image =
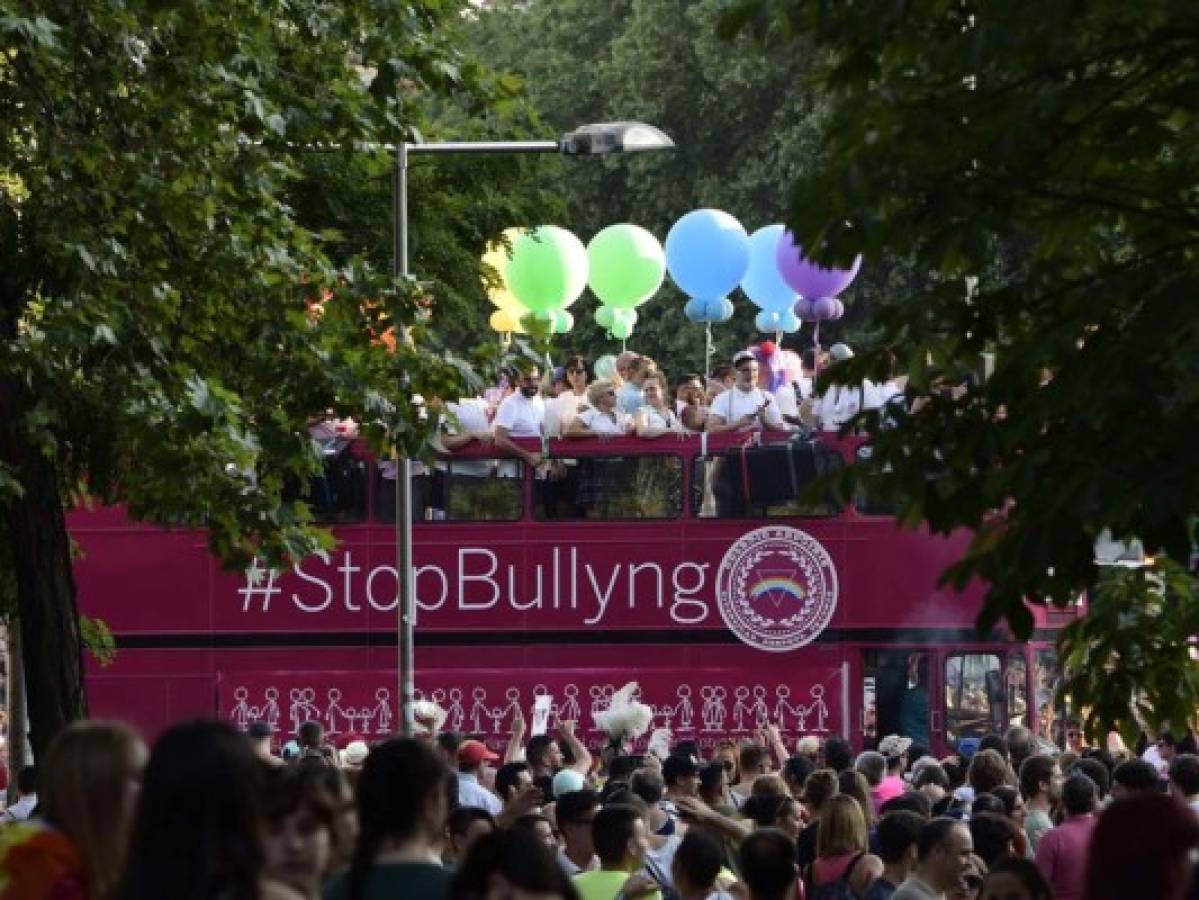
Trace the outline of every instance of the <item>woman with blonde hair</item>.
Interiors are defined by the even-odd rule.
[[[5,832],[5,846],[0,862],[0,898],[104,900],[114,891],[122,871],[147,752],[142,740],[128,727],[116,722],[84,721],[71,724],[53,739],[41,764],[38,821],[11,826]]]
[[[863,896],[874,881],[882,875],[883,865],[880,858],[868,852],[868,831],[861,804],[854,797],[841,793],[829,798],[821,808],[817,835],[816,860],[804,871],[804,879],[809,891],[838,882],[846,884],[855,896]]]

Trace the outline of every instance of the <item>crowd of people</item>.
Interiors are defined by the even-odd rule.
[[[387,898],[474,898],[831,900],[835,898],[993,900],[1183,900],[1194,888],[1192,865],[1199,841],[1199,757],[1158,740],[1153,757],[1118,760],[1108,749],[1051,752],[1021,725],[938,760],[897,734],[856,755],[843,737],[804,738],[789,752],[774,727],[745,743],[721,742],[707,759],[690,739],[640,754],[616,743],[594,756],[565,722],[556,736],[516,728],[501,755],[471,736],[443,732],[333,750],[314,721],[303,724],[282,759],[272,752],[269,728],[241,732],[215,720],[177,724],[158,737],[149,753],[137,733],[122,724],[85,720],[63,730],[24,781],[21,800],[0,831],[0,898],[28,900],[383,900]]]

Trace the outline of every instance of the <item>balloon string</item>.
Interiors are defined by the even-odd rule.
[[[714,349],[712,345],[712,337],[711,322],[705,324],[705,360],[704,358],[705,380],[711,376],[711,360],[714,353]]]
[[[622,353],[627,352],[627,339],[622,339]]]
[[[779,328],[775,333],[774,339],[777,346],[781,348],[783,337],[783,331]]]
[[[820,349],[819,335],[820,329],[820,322],[816,321],[814,328],[813,343],[814,348],[818,350]]]

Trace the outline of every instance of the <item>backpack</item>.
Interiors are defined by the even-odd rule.
[[[805,875],[805,882],[807,886],[806,900],[858,900],[857,895],[850,885],[850,878],[856,866],[865,855],[864,851],[856,855],[841,875],[836,879],[819,886],[813,885],[813,866],[808,866]]]

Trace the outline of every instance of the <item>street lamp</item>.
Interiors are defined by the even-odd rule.
[[[395,146],[396,155],[393,194],[393,276],[398,281],[409,276],[407,186],[408,158],[413,155],[555,153],[572,156],[673,149],[675,145],[668,135],[652,125],[629,121],[583,125],[555,140],[401,143]],[[413,735],[414,655],[413,631],[415,610],[410,479],[410,460],[397,452],[395,496],[397,581],[398,687],[400,734],[406,737]]]

